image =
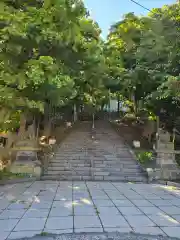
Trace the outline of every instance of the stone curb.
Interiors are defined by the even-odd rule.
[[[171,186],[175,187],[180,188],[180,183],[173,182],[169,181],[158,180],[157,183],[162,184],[167,186]]]
[[[71,233],[63,234],[47,234],[46,236],[38,235],[35,236],[30,238],[20,238],[16,240],[28,240],[26,239],[33,240],[73,240],[71,239],[78,240],[84,239],[91,240],[116,240],[136,240],[134,239],[139,240],[137,239],[144,240],[179,240],[180,238],[164,236],[160,235],[156,235],[142,234],[134,232],[125,233],[121,232],[107,232],[101,233],[103,232],[97,233],[91,233],[84,232],[80,233],[75,233],[69,234]]]

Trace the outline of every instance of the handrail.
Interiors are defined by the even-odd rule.
[[[158,153],[171,154],[180,154],[180,150],[157,150],[156,148],[155,152]]]

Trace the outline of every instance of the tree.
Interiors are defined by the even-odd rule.
[[[40,112],[44,113],[45,118],[49,119],[48,116],[50,112],[50,106],[63,106],[73,99],[83,97],[87,92],[89,93],[91,88],[97,88],[99,81],[94,81],[97,74],[101,75],[102,69],[101,65],[102,59],[100,40],[100,30],[96,23],[89,19],[87,12],[82,2],[77,0],[67,0],[23,1],[3,0],[0,4],[0,48],[2,49],[0,53],[0,103],[1,111],[6,113],[6,119],[8,120],[10,116],[18,111],[26,115],[29,110],[35,115]]]
[[[111,31],[109,35],[107,44],[109,49],[111,49],[111,58],[110,63],[112,71],[113,70],[111,75],[118,76],[119,81],[118,86],[122,94],[128,98],[134,100],[135,110],[138,108],[138,102],[142,100],[146,107],[151,107],[158,115],[163,107],[164,108],[174,111],[174,105],[178,110],[179,92],[175,90],[179,80],[179,65],[177,64],[179,61],[179,26],[179,11],[180,5],[177,3],[172,5],[164,7],[160,9],[153,9],[149,16],[145,17],[138,17],[131,13],[125,15],[124,19],[111,27]]]

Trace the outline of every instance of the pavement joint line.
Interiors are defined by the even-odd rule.
[[[131,201],[143,214],[151,221],[157,226],[155,227],[161,227],[157,225],[148,215],[139,208],[139,206],[136,206],[129,198],[129,201]],[[149,200],[145,199],[146,200],[150,203],[152,204]],[[154,204],[153,205],[156,207]],[[135,192],[136,192],[136,191],[135,190]]]
[[[144,213],[141,209],[132,202],[131,199],[127,198],[132,204],[140,210],[141,213],[142,211],[143,215],[144,215],[151,221],[157,226],[155,227],[159,227],[165,234],[167,237],[167,234],[162,230],[160,226],[158,226],[151,218],[150,219],[148,215]],[[146,200],[150,203],[152,204],[149,200],[145,199]],[[120,192],[118,189],[118,187],[117,189],[115,185],[114,187]],[[132,190],[136,193],[138,192],[134,191],[134,189],[132,189]],[[156,206],[153,204],[156,208],[158,206]],[[131,226],[129,222],[127,223]]]
[[[89,189],[87,185],[87,182],[85,182],[87,189],[87,190],[92,201],[93,203],[95,211],[97,208],[92,198],[92,196]],[[97,217],[98,217],[102,227],[103,231],[104,232],[105,232],[104,227],[100,218],[99,214],[96,213]]]
[[[73,233],[75,233],[75,222],[74,224],[75,218],[75,214],[74,216],[75,210],[74,212],[75,208],[74,210],[74,204],[72,204],[72,213],[73,217],[72,215],[73,219]],[[72,203],[74,203],[74,199],[73,195],[74,191],[74,183],[72,180]]]
[[[166,212],[159,208],[161,207],[157,206],[156,205],[152,203],[148,200],[151,204],[153,204],[153,206],[154,206],[164,213],[165,214],[167,214]],[[168,236],[163,230],[161,226],[159,226],[151,219],[149,220],[153,221],[157,226],[158,227],[159,227],[163,233],[167,236]],[[167,215],[171,216],[175,221],[176,219],[172,217],[173,216],[169,214]],[[149,218],[145,213],[144,214]],[[164,200],[163,198],[162,201]],[[174,206],[173,204],[172,206]],[[146,200],[147,200],[147,199],[146,198]]]
[[[16,225],[14,227],[10,232],[7,238],[8,240],[8,238],[13,231],[16,227],[20,221],[24,216],[29,209],[31,205],[32,205],[32,201],[29,207],[29,208],[28,207],[22,216],[18,221]],[[21,195],[35,183],[33,181],[31,185],[30,183],[30,186],[27,187],[26,190],[24,190],[21,194]],[[9,204],[8,206],[10,206]],[[8,207],[7,208],[8,210]],[[17,211],[18,211],[18,210],[17,209]]]
[[[58,183],[55,193],[54,197],[52,201],[52,203],[50,209],[47,210],[49,211],[44,225],[43,231],[42,229],[41,233],[42,232],[45,230],[46,224],[50,215],[50,213],[52,209],[53,204],[55,200],[58,189],[58,188],[60,185],[60,181],[58,181]]]
[[[166,212],[159,208],[161,207],[157,206],[156,205],[150,202],[152,204],[153,204],[153,206],[157,208],[165,214],[168,214]],[[167,237],[167,235],[163,230],[163,228],[162,230],[160,226],[159,226],[155,223],[158,227],[160,227],[160,229],[166,234]],[[173,216],[169,214],[168,215],[171,216],[174,220],[178,221],[174,218],[173,217]],[[163,198],[162,201],[164,200]],[[171,205],[174,206],[176,205]],[[145,212],[144,214],[146,215]],[[152,221],[154,222],[153,219]],[[146,200],[147,200],[147,199],[146,198]],[[147,217],[148,217],[148,216],[147,215]]]
[[[127,223],[132,230],[132,227],[131,226],[124,216],[120,211],[116,205],[114,203],[107,193],[104,191],[104,188],[103,190],[105,193],[109,198],[115,207],[121,215],[121,217],[122,215],[124,219]],[[114,186],[112,183],[111,184]]]

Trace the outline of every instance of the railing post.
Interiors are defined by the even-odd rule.
[[[94,113],[93,112],[92,118],[93,122],[92,123],[92,129],[96,128],[95,127],[94,117],[95,118]]]

